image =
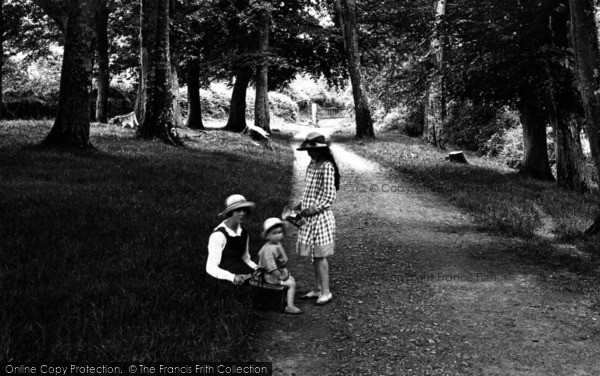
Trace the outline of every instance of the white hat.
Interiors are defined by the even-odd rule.
[[[264,222],[263,226],[263,230],[264,230],[261,235],[264,239],[268,233],[273,227],[278,226],[278,225],[283,227],[284,225],[283,221],[281,219],[274,217],[270,218],[269,218]]]
[[[237,209],[242,208],[247,208],[254,209],[256,205],[254,202],[247,201],[243,195],[235,194],[228,197],[225,201],[226,209],[218,215],[222,216],[226,216],[230,212]]]

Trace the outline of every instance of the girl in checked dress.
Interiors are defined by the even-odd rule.
[[[307,223],[300,228],[298,234],[297,252],[304,256],[311,256],[315,272],[316,282],[315,289],[304,295],[299,299],[317,299],[316,304],[321,305],[329,303],[333,297],[329,287],[329,269],[327,257],[334,255],[335,237],[335,220],[331,207],[336,197],[336,192],[339,188],[340,174],[336,163],[329,148],[330,142],[321,134],[317,132],[310,132],[297,150],[306,150],[312,160],[307,170],[305,182],[305,189],[300,204],[295,207],[305,219]]]

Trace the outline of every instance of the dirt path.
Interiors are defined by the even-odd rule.
[[[329,260],[334,301],[325,307],[314,306],[312,302],[297,301],[305,314],[296,316],[265,312],[256,331],[253,358],[259,361],[273,361],[275,375],[600,375],[600,332],[598,316],[587,296],[568,286],[569,274],[520,264],[511,249],[518,248],[519,240],[492,236],[478,231],[467,215],[379,166],[348,151],[341,145],[334,145],[333,151],[339,163],[343,181],[334,207],[338,228],[336,254]],[[285,243],[290,259],[290,270],[296,277],[301,292],[310,289],[314,278],[310,261],[296,256],[293,251],[295,235]],[[300,196],[305,169],[309,161],[307,153],[297,153],[295,196]]]

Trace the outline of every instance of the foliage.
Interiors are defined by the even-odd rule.
[[[410,137],[420,137],[423,133],[424,110],[423,106],[418,106],[415,108],[401,107],[391,110],[387,113],[385,115],[381,121],[381,127],[385,130],[392,130],[397,131]]]
[[[209,235],[220,220],[216,215],[222,210],[227,194],[240,193],[258,204],[261,213],[250,217],[246,226],[250,234],[252,253],[263,244],[260,238],[262,219],[280,214],[280,209],[291,193],[294,154],[287,144],[273,139],[274,152],[254,144],[243,135],[217,131],[185,136],[188,148],[172,148],[160,143],[143,143],[136,141],[131,132],[108,126],[91,126],[92,142],[102,151],[90,154],[67,154],[50,151],[42,152],[30,148],[48,133],[50,122],[0,122],[0,208],[0,265],[4,266],[0,275],[0,333],[0,361],[30,362],[49,359],[129,361],[133,359],[171,361],[241,361],[247,354],[250,330],[257,317],[244,291],[222,291],[204,273]]]
[[[285,95],[277,92],[269,92],[269,98],[271,110],[275,116],[277,116],[287,121],[294,122],[298,121],[298,116],[299,110],[298,106],[292,99]]]
[[[20,54],[22,54],[27,62],[34,62],[38,59],[43,58],[52,54],[51,46],[62,43],[62,34],[55,22],[30,0],[4,0],[2,9],[3,13],[3,37],[4,59]]]
[[[499,121],[498,116],[499,111],[495,107],[487,106],[476,106],[469,102],[463,102],[452,105],[450,111],[452,115],[448,119],[444,129],[446,142],[465,148],[471,151],[483,151],[485,143],[495,134],[502,131],[507,124]]]
[[[308,72],[318,76],[322,74],[334,83],[344,76],[340,64],[343,60],[332,31],[322,27],[316,13],[306,10],[317,7],[318,2],[306,0],[286,0],[286,1],[271,3],[272,24],[269,43],[270,50],[269,89],[273,90],[281,87],[292,80],[298,72]],[[198,30],[192,45],[198,49],[201,60],[211,71],[208,76],[227,79],[241,67],[246,66],[255,67],[264,58],[256,53],[257,34],[256,15],[264,2],[249,0],[241,0],[231,1],[220,0],[205,3],[191,16],[192,20],[193,30]],[[198,55],[193,51],[192,56]]]

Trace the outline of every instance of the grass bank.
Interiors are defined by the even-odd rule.
[[[435,149],[425,144],[421,140],[390,132],[378,134],[375,140],[356,141],[344,133],[338,135],[338,139],[347,141],[348,146],[358,153],[396,171],[426,189],[446,197],[449,202],[470,212],[484,229],[525,238],[533,242],[553,240],[551,242],[574,241],[584,249],[598,252],[597,239],[579,239],[579,235],[591,224],[600,204],[599,196],[591,194],[581,195],[559,188],[554,183],[540,182],[521,175],[494,159],[478,157],[472,154],[466,155],[470,164],[464,165],[444,162],[448,152]]]
[[[249,331],[256,317],[245,294],[229,295],[214,290],[204,271],[207,239],[217,224],[225,197],[236,192],[257,203],[257,210],[248,223],[252,250],[259,250],[261,225],[265,218],[278,215],[291,190],[293,155],[285,139],[273,140],[274,152],[253,144],[247,137],[220,131],[185,134],[186,148],[173,148],[158,142],[136,141],[131,131],[100,125],[92,125],[92,142],[100,151],[82,155],[37,150],[31,147],[48,133],[51,122],[0,122],[0,311],[0,361],[74,360],[132,361],[218,361],[241,360]]]

